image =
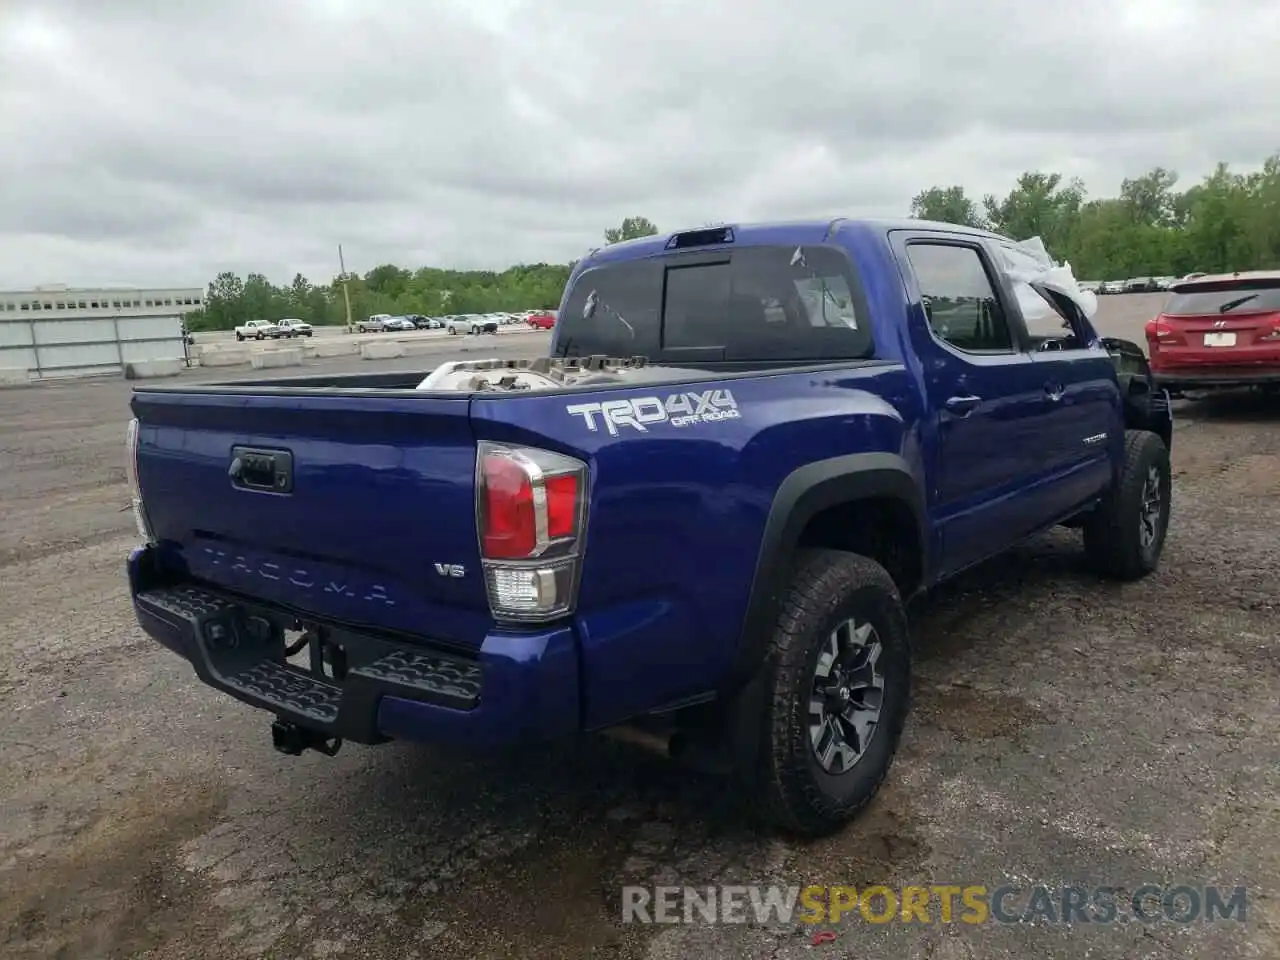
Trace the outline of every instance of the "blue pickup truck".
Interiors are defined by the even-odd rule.
[[[1081,529],[1086,558],[1101,575],[1132,581],[1157,568],[1170,515],[1172,421],[1167,397],[1152,388],[1143,352],[1127,341],[1099,337],[1077,299],[1006,270],[1006,238],[950,224],[843,220],[705,228],[595,250],[572,269],[547,357],[446,364],[430,375],[389,372],[135,389],[128,438],[128,471],[142,544],[127,560],[137,618],[146,633],[190,662],[202,682],[268,713],[275,747],[289,754],[402,739],[476,748],[604,731],[733,776],[765,819],[810,835],[835,830],[870,800],[889,769],[908,710],[911,666],[906,602],[938,583],[1058,524]]]

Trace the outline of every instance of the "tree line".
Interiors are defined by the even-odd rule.
[[[962,185],[932,186],[916,195],[909,206],[912,217],[983,227],[1017,239],[1040,236],[1056,258],[1069,260],[1077,277],[1095,281],[1280,267],[1280,156],[1277,152],[1255,173],[1238,173],[1221,163],[1198,183],[1177,191],[1178,174],[1161,166],[1122,183],[1117,197],[1090,198],[1082,181],[1055,172],[1025,171],[1007,195],[973,199]],[[260,274],[220,273],[209,285],[204,307],[187,318],[191,329],[228,329],[251,319],[299,318],[315,324],[343,324],[346,320],[345,286],[355,321],[377,313],[439,315],[556,308],[573,263],[516,265],[504,271],[462,271],[428,267],[411,270],[387,263],[362,274],[350,273],[316,285],[299,273],[288,286],[277,286]],[[636,215],[603,233],[606,244],[659,233],[656,224]]]
[[[411,270],[387,263],[360,275],[356,273],[335,276],[328,284],[314,284],[299,272],[288,286],[277,286],[262,274],[252,273],[243,278],[232,272],[222,272],[209,284],[203,308],[187,315],[187,326],[193,330],[230,329],[252,319],[298,318],[317,325],[345,325],[349,298],[353,322],[377,314],[438,316],[557,308],[573,264],[539,264],[516,265],[503,271],[464,271],[427,267]],[[629,217],[618,227],[604,231],[606,244],[657,233],[657,227],[644,217]]]
[[[1180,192],[1174,188],[1180,177],[1173,171],[1159,166],[1138,177],[1122,181],[1118,197],[1089,198],[1080,179],[1067,179],[1057,172],[1032,171],[1022,174],[1006,197],[987,195],[978,203],[959,185],[929,187],[913,198],[911,216],[988,228],[1018,240],[1039,235],[1055,258],[1069,261],[1078,279],[1113,280],[1152,276],[1180,276],[1192,272],[1226,272],[1280,267],[1280,152],[1270,157],[1256,173],[1238,173],[1221,163],[1198,183]]]

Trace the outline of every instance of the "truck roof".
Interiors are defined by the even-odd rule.
[[[617,243],[592,250],[581,261],[584,266],[588,262],[600,264],[612,261],[642,258],[662,253],[675,237],[703,231],[732,230],[733,243],[752,244],[812,244],[824,242],[838,228],[852,227],[867,233],[885,233],[901,229],[928,229],[993,239],[1008,239],[989,230],[944,222],[903,218],[857,218],[835,217],[749,223],[718,224],[667,232]],[[705,245],[717,246],[714,242]]]

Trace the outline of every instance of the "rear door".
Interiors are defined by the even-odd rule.
[[[138,474],[146,510],[167,562],[194,579],[313,615],[362,626],[421,633],[438,641],[471,647],[479,645],[491,621],[479,566],[474,497],[476,450],[468,418],[469,399],[277,390],[268,396],[249,387],[138,390],[131,405],[139,422]]]
[[[962,235],[894,232],[894,246],[914,295],[924,304],[924,324],[912,322],[911,339],[923,367],[926,389],[938,440],[933,508],[942,534],[942,574],[952,573],[997,553],[1049,521],[1044,503],[1034,488],[1052,444],[1045,430],[1045,377],[1022,343],[1020,326],[1012,320],[1013,302],[980,238]]]

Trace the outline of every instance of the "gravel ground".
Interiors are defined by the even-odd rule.
[[[397,745],[290,760],[271,750],[265,715],[200,686],[184,663],[147,640],[134,624],[124,587],[123,559],[133,540],[121,465],[128,385],[118,380],[0,391],[0,577],[8,586],[0,600],[0,955],[15,958],[341,958],[350,957],[867,958],[1274,958],[1280,955],[1280,667],[1274,575],[1280,519],[1280,410],[1244,396],[1178,404],[1174,521],[1160,572],[1141,584],[1100,584],[1083,571],[1077,537],[1067,530],[1044,537],[950,585],[916,609],[918,699],[890,780],[877,802],[839,837],[803,843],[753,830],[725,785],[603,741],[480,759]],[[852,925],[828,946],[810,947],[811,928],[780,926],[649,926],[618,923],[620,887],[628,883],[1000,884],[1096,883],[1131,889],[1144,882],[1249,886],[1247,922],[1086,925]],[[1104,300],[1104,330],[1128,333],[1150,313],[1141,297]],[[510,347],[474,347],[487,354],[533,353],[542,343],[524,339]],[[385,366],[425,367],[419,357]]]

